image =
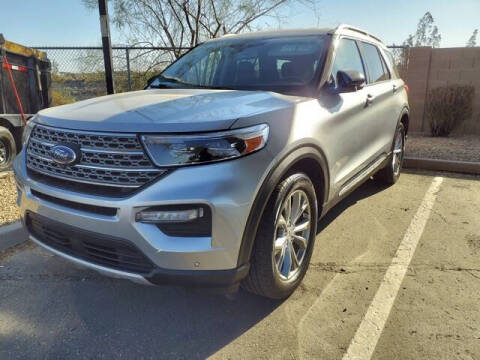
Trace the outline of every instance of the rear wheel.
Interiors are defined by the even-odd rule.
[[[9,168],[16,154],[16,148],[15,141],[13,136],[8,129],[4,128],[5,127],[0,127],[0,171],[5,170]]]
[[[387,165],[375,175],[375,178],[387,184],[391,185],[395,183],[400,176],[401,170],[403,163],[404,156],[405,150],[405,131],[404,127],[402,123],[400,123],[395,134],[395,136],[393,144],[392,153],[389,158]]]
[[[302,173],[298,173],[288,177],[277,186],[263,214],[257,233],[251,261],[250,272],[242,284],[247,290],[266,297],[280,299],[288,297],[298,286],[302,280],[308,268],[315,240],[318,216],[316,194],[312,183],[308,176]]]

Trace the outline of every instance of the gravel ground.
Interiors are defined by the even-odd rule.
[[[480,162],[480,136],[470,135],[466,135],[459,137],[433,137],[421,135],[409,135],[406,145],[406,155],[412,157],[446,160],[468,161],[473,162]]]
[[[12,172],[0,172],[0,226],[13,222],[19,219],[20,215],[16,203],[16,199],[17,193],[14,178]]]

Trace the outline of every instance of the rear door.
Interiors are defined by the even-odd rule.
[[[367,93],[367,105],[370,109],[369,114],[371,114],[368,125],[370,130],[368,146],[375,157],[379,156],[383,153],[388,153],[391,149],[396,120],[398,116],[397,106],[394,97],[395,88],[394,90],[391,74],[377,45],[363,41],[359,41],[361,51],[368,75],[365,89]]]

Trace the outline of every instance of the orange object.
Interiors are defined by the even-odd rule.
[[[262,136],[258,136],[250,139],[245,140],[246,146],[244,153],[249,153],[256,150],[261,146],[264,139]]]

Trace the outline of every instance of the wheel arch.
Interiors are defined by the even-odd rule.
[[[329,177],[328,164],[325,156],[322,150],[313,144],[303,143],[296,146],[288,151],[276,163],[271,169],[264,180],[256,196],[251,208],[243,234],[239,252],[237,265],[242,265],[249,262],[255,240],[256,233],[261,220],[261,215],[264,211],[277,184],[286,177],[296,172],[304,172],[310,177],[314,186],[317,197],[317,201],[320,215],[324,203],[327,201],[329,193]]]
[[[404,125],[405,133],[406,136],[408,133],[409,123],[410,119],[409,110],[407,107],[405,107],[403,108],[398,120],[397,125],[401,123]]]

